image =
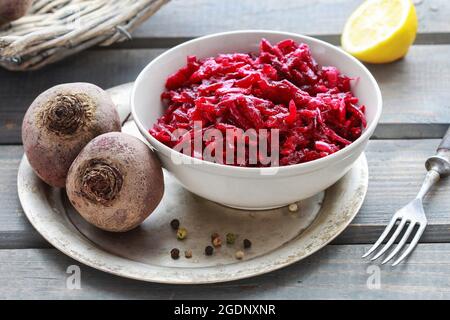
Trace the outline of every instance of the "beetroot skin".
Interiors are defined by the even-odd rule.
[[[4,24],[18,19],[26,15],[32,4],[33,0],[0,0],[0,26]]]
[[[161,201],[164,191],[164,175],[159,160],[146,144],[137,138],[124,133],[112,132],[98,136],[88,143],[71,165],[68,175],[66,188],[68,197],[80,215],[90,223],[104,230],[114,232],[126,232],[138,226],[151,214]]]
[[[172,133],[177,129],[187,129],[192,135],[194,121],[201,121],[203,128],[214,128],[223,132],[227,129],[279,129],[279,165],[284,166],[306,162],[325,157],[349,145],[359,137],[366,125],[365,106],[358,106],[358,99],[352,94],[350,84],[351,79],[332,66],[319,66],[312,56],[308,45],[288,39],[272,45],[264,38],[260,44],[260,51],[258,55],[237,53],[233,54],[224,54],[204,59],[198,59],[194,56],[187,57],[187,65],[169,77],[166,82],[166,90],[162,95],[162,100],[168,105],[166,112],[149,131],[159,141],[172,148],[182,141],[173,137]],[[213,141],[204,141],[204,148]],[[240,166],[250,166],[247,160]],[[264,166],[260,162],[255,166]]]
[[[121,131],[121,125],[118,113],[114,104],[107,92],[96,86],[88,83],[71,83],[56,86],[44,92],[36,98],[27,111],[22,124],[22,138],[25,152],[29,162],[37,175],[49,185],[61,188],[65,187],[67,173],[72,162],[87,143],[100,134],[115,131]]]

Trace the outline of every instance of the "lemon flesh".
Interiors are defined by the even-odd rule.
[[[345,25],[341,40],[343,49],[348,52],[360,60],[371,63],[384,63],[391,62],[404,57],[407,53],[416,36],[418,24],[416,12],[413,3],[409,0],[367,0],[352,14]]]

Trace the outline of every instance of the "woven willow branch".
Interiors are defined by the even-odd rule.
[[[93,46],[98,45],[106,46],[131,38],[130,33],[139,25],[151,16],[169,0],[34,0],[32,9],[28,15],[0,29],[0,66],[12,70],[18,71],[35,70]]]

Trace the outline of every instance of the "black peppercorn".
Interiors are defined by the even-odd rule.
[[[180,225],[180,221],[177,219],[173,219],[170,223],[170,224],[172,228],[172,229],[177,230],[178,230],[178,229]]]
[[[205,255],[210,256],[213,254],[214,250],[215,249],[211,246],[207,246],[205,249]]]
[[[172,258],[173,259],[175,260],[179,258],[180,251],[178,250],[180,249],[175,248],[173,249],[172,249],[170,253]]]
[[[244,248],[246,249],[250,248],[252,244],[250,240],[246,239],[244,239],[243,242]]]

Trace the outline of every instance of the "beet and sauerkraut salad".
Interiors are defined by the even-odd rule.
[[[190,156],[203,159],[202,151],[215,146],[213,153],[227,146],[233,147],[236,142],[236,137],[225,135],[226,131],[240,132],[253,129],[257,136],[265,128],[267,142],[272,153],[277,152],[278,165],[283,166],[302,163],[325,157],[346,147],[359,137],[366,126],[365,107],[358,104],[358,99],[352,94],[350,85],[351,79],[332,66],[319,66],[312,56],[308,45],[288,39],[273,45],[263,38],[260,43],[259,54],[221,54],[215,57],[200,59],[194,56],[187,57],[187,64],[167,79],[166,88],[161,97],[168,108],[149,131],[152,136],[169,147],[174,148],[182,142],[193,142],[195,133],[204,133],[208,130],[213,129],[223,133],[222,139],[215,135],[204,136],[201,143],[202,150],[190,150]],[[244,140],[246,147],[244,154],[230,162],[225,161],[226,151],[220,157],[219,162],[231,165],[254,167],[269,166],[263,161],[263,156],[258,152],[256,161],[250,161],[249,150],[251,146],[265,140],[251,140],[248,135]],[[277,129],[277,149],[273,145],[273,131]],[[178,129],[182,129],[185,134],[179,135],[173,134]]]

